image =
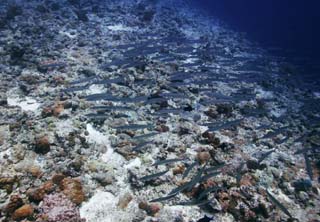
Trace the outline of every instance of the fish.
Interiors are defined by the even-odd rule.
[[[158,198],[148,201],[151,202],[160,202],[171,199],[172,198],[176,196],[177,194],[178,193],[174,194],[173,194]]]
[[[171,163],[183,161],[186,159],[178,158],[174,158],[176,159],[172,159],[160,160],[156,161],[153,165],[153,166],[157,166]]]
[[[288,216],[291,218],[292,218],[292,217],[289,211],[270,193],[269,192],[266,188],[266,192],[269,199],[282,211]]]
[[[205,172],[215,171],[227,165],[223,163],[221,164],[220,164],[216,166],[210,167],[205,169]]]
[[[304,155],[306,167],[307,172],[311,180],[313,180],[313,172],[310,160],[307,154],[308,153],[304,153]]]
[[[212,177],[219,175],[221,172],[219,171],[217,172],[213,172],[206,175],[200,178],[200,182],[206,181],[207,180],[211,178]]]
[[[190,187],[192,181],[190,181],[186,183],[176,188],[175,188],[171,191],[170,191],[169,195],[177,194],[184,191]]]
[[[182,99],[189,98],[188,96],[182,93],[163,93],[161,94],[160,95],[160,96],[165,98],[172,99]]]
[[[182,178],[183,178],[183,179],[187,177],[191,170],[197,165],[198,165],[198,162],[196,161],[191,164],[189,166],[185,171]]]
[[[212,131],[218,131],[222,129],[227,129],[235,126],[240,124],[243,120],[244,119],[236,119],[238,120],[228,121],[230,122],[221,123],[216,126],[209,127],[209,130]]]
[[[180,202],[174,205],[190,206],[195,206],[195,205],[199,206],[204,205],[212,201],[213,200],[201,200],[197,199],[193,200],[184,202]]]
[[[126,80],[122,77],[118,77],[120,78],[109,79],[105,79],[93,81],[92,84],[101,85],[106,85],[114,83],[124,83],[125,81]]]
[[[69,93],[74,92],[81,91],[85,90],[89,88],[89,85],[84,85],[86,86],[81,86],[73,87],[62,90],[62,92]]]
[[[181,114],[184,110],[180,109],[162,109],[158,111],[154,114],[159,115],[171,114],[175,114],[177,115]]]
[[[164,170],[166,171],[161,171],[161,172],[145,176],[141,178],[139,179],[144,182],[148,181],[153,180],[161,176],[166,174],[169,170]]]
[[[147,129],[145,128],[149,129],[154,127],[154,125],[152,124],[146,124],[142,125],[138,124],[129,124],[131,125],[126,125],[114,127],[113,128],[117,130],[134,130]]]
[[[298,150],[293,154],[295,155],[304,154],[310,152],[308,151],[313,151],[314,153],[318,151],[320,151],[320,147],[311,147],[309,148],[305,148]]]
[[[114,117],[115,118],[130,118],[130,115],[129,115],[122,113],[117,113],[119,114],[115,114]]]
[[[93,94],[86,96],[85,97],[86,100],[89,101],[105,100],[111,100],[111,101],[116,99],[117,98],[112,95],[113,94],[107,93],[96,93],[98,94]]]
[[[149,98],[146,96],[136,96],[138,97],[126,98],[119,98],[118,102],[119,100],[119,102],[134,103],[144,102]]]
[[[286,127],[282,127],[278,129],[277,129],[272,132],[267,133],[267,134],[260,138],[261,139],[266,139],[274,137],[284,132],[288,127],[289,126],[284,126]]]
[[[269,151],[268,151],[261,155],[261,156],[258,160],[258,162],[259,164],[268,157],[271,153],[275,152],[275,150],[271,150]]]
[[[145,146],[149,144],[152,144],[154,142],[152,141],[147,141],[142,143],[141,143],[136,146],[133,148],[132,147],[132,151],[136,152],[140,150]]]
[[[72,81],[68,84],[72,85],[81,84],[87,82],[91,82],[89,81],[94,80],[98,78],[97,76],[92,76],[90,77],[89,77],[73,81]]]
[[[94,106],[90,109],[100,110],[104,110],[109,111],[113,110],[118,111],[136,111],[132,108],[127,106]]]
[[[192,188],[193,187],[199,182],[201,182],[202,175],[205,170],[206,165],[207,163],[198,171],[198,172],[194,178],[190,181],[190,186],[189,184],[188,190],[190,191]]]
[[[237,171],[236,176],[236,180],[238,187],[240,184],[240,183],[242,176],[242,170],[245,164],[245,162],[242,162],[238,168]]]
[[[90,118],[92,120],[104,120],[109,117],[108,116],[107,114],[101,114],[97,113],[99,114],[95,113],[89,113],[91,114],[86,114],[86,117]]]
[[[207,189],[203,191],[199,194],[198,199],[202,199],[204,197],[208,194],[212,192],[215,192],[219,190],[224,189],[224,188],[217,186],[216,187],[212,187]]]
[[[147,98],[147,100],[143,103],[148,104],[154,104],[161,103],[167,101],[167,99],[162,97],[156,97],[152,98]]]
[[[161,133],[147,133],[149,134],[145,134],[133,137],[132,139],[137,140],[141,140],[156,136],[157,135]]]
[[[62,62],[56,62],[52,63],[46,64],[41,64],[38,66],[42,69],[57,68],[66,67],[67,65],[66,63]]]

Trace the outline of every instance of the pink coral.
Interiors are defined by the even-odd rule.
[[[41,214],[37,220],[39,222],[45,221],[48,222],[83,222],[87,221],[85,219],[81,219],[79,211],[74,203],[71,202],[64,194],[60,193],[58,193],[54,194],[46,195],[41,203],[39,207]]]

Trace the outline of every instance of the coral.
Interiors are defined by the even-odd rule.
[[[64,191],[63,192],[70,200],[76,204],[80,204],[84,201],[85,197],[82,187],[81,183],[78,180],[69,178],[66,178],[62,180],[60,184],[60,188]]]
[[[41,203],[39,208],[41,213],[37,220],[39,222],[62,222],[60,221],[67,222],[85,222],[85,219],[81,219],[79,211],[76,207],[76,205],[69,200],[64,194],[60,193],[56,193],[54,194],[46,195]]]
[[[30,201],[38,202],[39,201],[43,200],[44,196],[49,193],[53,191],[54,187],[54,185],[52,181],[48,181],[39,187],[35,189],[29,189],[27,193]]]

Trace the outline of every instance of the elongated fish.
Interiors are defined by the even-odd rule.
[[[171,191],[170,191],[169,195],[177,194],[184,191],[190,187],[192,181],[191,181],[189,182],[188,182],[176,188],[175,188]]]
[[[269,151],[268,151],[261,155],[261,156],[258,160],[258,162],[259,164],[268,157],[271,153],[275,152],[275,150],[271,150]]]
[[[205,172],[210,172],[215,171],[227,165],[223,163],[221,164],[220,164],[216,166],[210,167],[205,169]]]
[[[89,77],[73,81],[68,84],[72,85],[81,84],[83,83],[90,82],[90,81],[98,78],[97,76],[92,76],[90,77]]]
[[[212,201],[210,200],[202,200],[197,199],[193,200],[184,202],[180,202],[175,205],[190,206],[195,206],[195,205],[199,206],[204,205]]]
[[[242,162],[238,168],[237,171],[236,177],[236,181],[238,186],[240,185],[240,183],[242,176],[242,170],[245,164],[245,162]]]
[[[197,199],[200,200],[204,198],[207,194],[218,191],[219,190],[225,189],[222,187],[217,186],[215,187],[211,187],[205,190],[200,193]]]
[[[136,146],[133,148],[132,147],[132,151],[136,152],[139,151],[144,147],[149,144],[152,144],[154,142],[152,141],[147,141],[142,143],[141,143]]]
[[[74,92],[81,91],[85,90],[89,88],[89,85],[84,85],[86,86],[81,86],[73,87],[62,90],[62,92],[69,93]]]
[[[320,147],[308,147],[310,148],[305,148],[298,150],[294,153],[296,155],[303,154],[307,153],[311,151],[314,153],[320,152]]]
[[[209,130],[212,131],[217,131],[223,129],[227,129],[238,125],[244,120],[242,119],[238,119],[236,120],[235,120],[219,124],[217,126],[209,127]]]
[[[89,101],[104,100],[113,100],[117,98],[112,95],[113,94],[107,93],[100,93],[98,94],[92,94],[85,97],[86,100]]]
[[[165,201],[171,199],[177,195],[177,193],[175,194],[173,194],[158,198],[148,201],[150,202],[160,202]]]
[[[307,172],[311,180],[313,180],[313,172],[310,160],[307,154],[308,153],[304,153],[304,155],[306,167]]]
[[[186,159],[178,158],[174,158],[176,159],[172,159],[160,160],[156,161],[153,165],[154,166],[162,165],[176,162],[184,161]]]
[[[169,170],[167,170],[157,173],[145,176],[141,178],[139,179],[144,182],[148,181],[153,180],[167,173]]]
[[[126,125],[115,127],[113,127],[114,129],[119,130],[134,130],[147,129],[145,128],[149,129],[154,127],[154,125],[152,124],[142,124],[144,125],[136,124],[129,124],[131,125]]]
[[[110,110],[118,111],[136,111],[132,108],[127,106],[105,106],[101,105],[103,106],[94,106],[90,109],[101,110],[112,111]]]
[[[268,196],[269,199],[281,210],[288,216],[291,218],[292,218],[292,217],[289,211],[270,193],[269,192],[267,189],[266,192]]]
[[[285,130],[289,127],[287,126],[283,127],[282,127],[273,131],[274,132],[270,132],[263,136],[261,139],[265,139],[272,138],[284,132],[285,132]]]
[[[198,165],[198,162],[196,161],[191,164],[190,165],[185,171],[183,175],[183,179],[187,177],[192,169],[197,165]]]
[[[155,136],[161,133],[147,133],[149,134],[145,134],[133,137],[132,139],[135,140],[142,140],[150,138]]]
[[[213,172],[201,177],[200,180],[200,182],[203,182],[211,178],[212,177],[219,175],[221,172],[220,171],[218,172]]]
[[[205,164],[198,172],[195,177],[191,180],[189,185],[188,190],[189,192],[197,183],[201,182],[202,175],[205,170],[206,164]]]

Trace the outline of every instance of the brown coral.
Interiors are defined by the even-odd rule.
[[[80,181],[70,178],[65,178],[61,181],[60,186],[60,188],[63,192],[70,200],[76,204],[80,204],[85,200],[85,196]]]

